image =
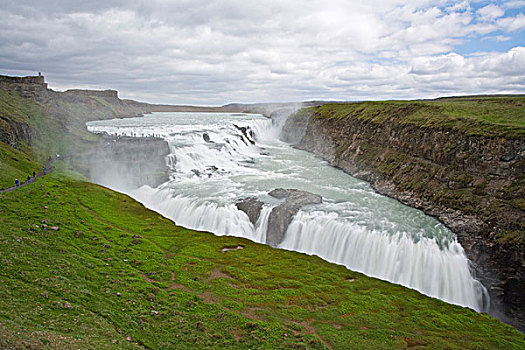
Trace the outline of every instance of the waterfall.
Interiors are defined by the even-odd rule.
[[[434,239],[423,237],[416,242],[405,234],[390,234],[386,232],[371,230],[355,224],[339,222],[328,215],[311,215],[301,212],[296,217],[288,229],[285,239],[280,246],[282,248],[317,255],[329,261],[343,265],[352,270],[415,289],[423,293],[458,305],[469,306],[480,312],[484,309],[487,297],[480,288],[480,283],[471,277],[468,261],[460,244],[454,241],[446,248],[441,249]]]
[[[454,234],[436,220],[415,209],[407,207],[392,199],[378,194],[366,183],[356,179],[330,166],[309,153],[297,150],[278,140],[279,130],[269,119],[254,114],[198,113],[155,113],[146,117],[89,122],[88,127],[92,132],[125,133],[129,135],[160,134],[168,141],[172,154],[165,159],[170,172],[170,180],[157,188],[145,186],[127,193],[149,208],[156,211],[180,225],[192,229],[212,232],[217,235],[234,235],[264,244],[271,210],[281,202],[267,194],[275,188],[296,188],[323,196],[323,203],[302,207],[294,217],[279,248],[317,255],[324,259],[365,274],[415,289],[427,295],[483,312],[489,303],[485,288],[471,276],[468,259]],[[245,213],[234,204],[245,197],[255,197],[264,203],[257,222],[253,224]]]

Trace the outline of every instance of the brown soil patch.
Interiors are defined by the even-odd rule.
[[[304,328],[304,333],[309,334],[315,335],[316,333],[316,329],[312,326],[311,321],[312,320],[307,320],[300,322],[295,322]]]
[[[318,337],[321,341],[328,349],[333,350],[335,349],[331,346],[331,344],[329,343],[324,339],[318,335]]]
[[[419,341],[415,339],[408,337],[402,337],[402,338],[406,343],[407,348],[423,346],[426,346],[427,344],[427,343]]]
[[[189,289],[185,286],[181,284],[177,283],[173,283],[175,284],[171,284],[167,287],[170,289],[181,290],[189,291]]]
[[[145,281],[149,283],[153,283],[158,282],[158,281],[148,278],[145,274],[141,274],[141,275]]]
[[[218,268],[217,268],[213,270],[212,271],[210,275],[207,279],[208,280],[213,280],[219,278],[234,279],[233,277],[225,273]]]
[[[199,294],[199,296],[205,303],[211,304],[215,304],[219,303],[218,299],[211,293],[210,292],[206,292]]]
[[[175,255],[175,253],[171,252],[169,253],[168,253],[164,255],[164,259],[172,259]]]
[[[189,290],[185,285],[177,283],[173,283],[168,286],[169,289],[182,290],[189,291]],[[143,274],[141,274],[141,275],[146,282],[151,283],[160,282],[150,278]],[[175,274],[172,272],[170,272],[171,276],[171,280],[172,282],[175,278]]]
[[[244,317],[254,320],[263,321],[267,320],[264,317],[257,314],[256,313],[257,310],[261,310],[261,308],[255,307],[248,307],[241,311],[241,312]]]
[[[238,329],[236,329],[232,331],[231,334],[234,338],[238,344],[242,337],[242,330]]]

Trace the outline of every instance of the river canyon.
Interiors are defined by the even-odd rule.
[[[209,231],[217,235],[234,235],[282,248],[320,256],[324,259],[365,274],[415,289],[424,294],[480,311],[487,311],[489,303],[488,293],[483,285],[473,277],[468,260],[454,233],[434,218],[386,196],[378,194],[367,182],[354,178],[310,153],[296,149],[280,139],[282,123],[257,114],[235,113],[165,113],[150,113],[142,117],[87,122],[88,130],[95,133],[132,137],[153,137],[165,140],[169,146],[169,154],[166,158],[169,180],[156,187],[146,185],[136,188],[123,187],[111,171],[98,170],[96,179],[98,183],[126,193],[179,225],[198,230]],[[293,189],[321,199],[302,203],[292,208],[285,205],[288,200],[271,192],[278,189]],[[239,203],[253,202],[255,215],[250,215]],[[291,213],[289,220],[278,218],[277,207]],[[276,236],[275,222],[281,220],[281,237]],[[129,165],[128,173],[134,173],[133,165]]]

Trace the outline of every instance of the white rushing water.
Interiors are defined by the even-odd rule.
[[[166,161],[170,168],[170,180],[156,188],[145,186],[128,193],[140,202],[185,227],[212,232],[218,235],[231,235],[244,237],[263,244],[266,240],[266,229],[271,208],[281,203],[267,194],[274,188],[293,188],[307,191],[323,196],[323,203],[303,207],[290,224],[280,248],[313,254],[360,272],[409,287],[445,301],[483,311],[488,303],[486,289],[470,274],[469,263],[461,246],[450,231],[436,220],[415,209],[407,207],[392,199],[378,194],[365,182],[356,179],[333,167],[309,153],[295,149],[278,139],[279,130],[268,118],[252,114],[199,113],[155,113],[144,117],[88,122],[89,131],[132,136],[158,135],[168,141],[172,153]],[[234,206],[238,199],[256,196],[265,203],[257,224],[253,225],[246,214]],[[248,138],[240,131],[246,127]]]

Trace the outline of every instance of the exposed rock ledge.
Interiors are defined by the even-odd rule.
[[[295,189],[284,189],[280,188],[269,191],[269,195],[275,198],[283,200],[281,204],[272,209],[268,221],[268,225],[266,239],[266,244],[276,247],[282,242],[285,236],[287,229],[293,218],[300,208],[309,204],[318,204],[322,202],[322,197],[308,192]],[[251,197],[241,201],[236,204],[239,210],[246,212],[249,217],[251,222],[255,224],[259,217],[264,203],[253,197]]]

